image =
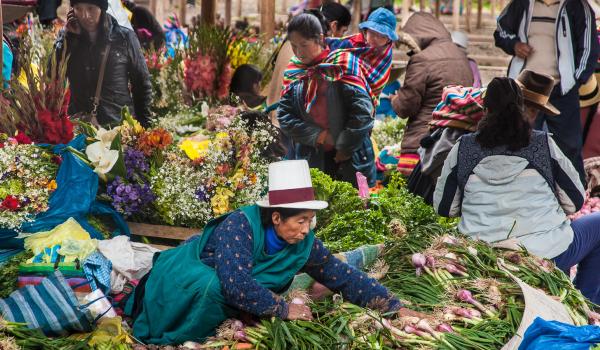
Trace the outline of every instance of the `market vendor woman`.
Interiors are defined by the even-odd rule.
[[[403,307],[389,291],[375,280],[333,256],[314,235],[310,227],[316,210],[327,208],[327,202],[315,201],[308,164],[304,159],[272,163],[269,168],[269,192],[268,199],[220,217],[208,223],[200,237],[180,247],[162,252],[155,256],[154,267],[136,289],[133,334],[143,342],[158,344],[180,344],[186,341],[200,342],[215,334],[215,329],[224,321],[242,311],[261,317],[277,317],[288,320],[312,320],[312,312],[308,306],[289,304],[277,294],[284,292],[298,272],[306,272],[316,280],[353,303],[386,312],[398,312],[401,316],[417,314]]]

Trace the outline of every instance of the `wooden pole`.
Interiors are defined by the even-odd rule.
[[[466,0],[466,29],[468,33],[471,33],[472,30],[471,25],[472,5],[472,0]]]
[[[287,4],[287,0],[282,0],[281,3],[281,10],[280,10],[282,14],[287,15],[288,8]]]
[[[453,0],[452,5],[453,3],[452,14],[452,27],[454,31],[458,31],[460,28],[460,9],[462,1],[463,0]]]
[[[408,20],[410,16],[410,12],[411,0],[403,0],[402,3],[402,27],[405,25]]]
[[[182,27],[185,27],[186,21],[187,12],[186,14],[187,6],[186,8],[187,3],[187,0],[180,0],[179,3],[180,7],[179,12],[180,10],[180,19]]]
[[[266,40],[269,40],[274,37],[275,27],[275,0],[261,0],[262,4],[261,5],[261,33]]]
[[[215,24],[215,20],[216,4],[215,0],[202,0],[201,5],[201,22],[204,24],[209,25],[213,25]]]
[[[360,0],[354,0],[353,3],[352,18],[350,28],[350,32],[353,33],[357,33],[358,31],[358,26],[361,21],[362,11],[362,1]]]
[[[496,0],[490,0],[491,13],[492,19],[496,20],[495,19],[496,15],[495,17],[496,7],[497,5]]]
[[[237,15],[238,19],[240,19],[241,21],[242,15],[242,10],[243,4],[242,0],[238,0]]]
[[[232,0],[225,0],[225,19],[224,17],[225,22],[225,26],[231,26],[232,5]]]
[[[419,0],[419,9],[422,13],[425,9],[425,0]]]
[[[440,16],[440,6],[441,0],[436,0],[435,3],[435,14],[436,18],[439,18]]]
[[[480,29],[482,25],[482,20],[483,4],[483,0],[477,0],[477,7],[478,5],[477,12],[477,29]]]

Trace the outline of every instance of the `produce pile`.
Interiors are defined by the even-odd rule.
[[[385,242],[385,250],[382,257],[389,269],[382,283],[397,295],[407,307],[430,315],[424,319],[410,317],[396,318],[344,302],[340,295],[320,301],[311,301],[306,298],[293,298],[294,292],[290,293],[291,302],[310,304],[314,314],[314,321],[283,321],[279,319],[262,320],[258,325],[246,325],[232,319],[221,327],[217,336],[202,347],[234,346],[238,343],[250,343],[253,348],[276,349],[298,348],[323,349],[341,348],[354,349],[368,348],[379,349],[498,349],[508,342],[520,325],[525,306],[521,290],[510,274],[560,300],[567,308],[576,325],[599,324],[600,316],[590,310],[590,303],[575,289],[567,276],[555,268],[550,261],[532,256],[524,251],[513,251],[494,248],[484,242],[469,240],[461,236],[445,221],[439,220],[429,207],[406,191],[402,177],[394,176],[386,188],[369,199],[361,200],[347,184],[333,181],[319,171],[313,171],[313,181],[319,198],[331,200],[331,209],[319,213],[317,236],[323,239],[326,245],[334,249],[350,249],[358,245]]]

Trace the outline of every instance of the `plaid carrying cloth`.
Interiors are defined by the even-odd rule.
[[[295,55],[291,60],[284,74],[282,96],[286,94],[297,83],[301,81],[307,81],[305,104],[306,111],[309,112],[316,99],[317,83],[314,79],[315,75],[327,81],[333,82],[339,81],[356,87],[368,93],[376,109],[379,97],[389,77],[392,58],[392,45],[381,48],[373,48],[365,46],[358,39],[350,42],[359,46],[328,51],[324,51],[324,57],[320,63],[310,66],[303,64]]]
[[[483,99],[485,89],[481,88],[475,88],[452,85],[443,88],[442,100],[435,108],[432,115],[432,121],[429,123],[432,129],[444,127],[449,127],[471,131],[475,131],[479,122],[482,118],[484,114]]]
[[[26,323],[30,329],[39,329],[49,336],[64,336],[76,332],[91,332],[93,319],[90,313],[79,305],[74,293],[65,280],[61,272],[57,270],[40,284],[35,286],[29,285],[15,291],[7,299],[0,299],[0,311],[4,318],[12,322]]]

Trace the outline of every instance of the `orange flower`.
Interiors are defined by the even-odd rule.
[[[163,128],[159,128],[144,132],[140,137],[138,141],[138,149],[143,152],[146,156],[150,156],[156,148],[162,150],[172,144],[173,140],[171,134]]]

